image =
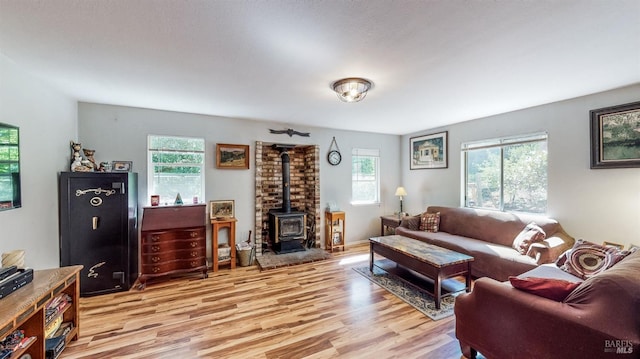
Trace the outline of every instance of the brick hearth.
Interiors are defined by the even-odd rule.
[[[256,183],[255,239],[257,251],[257,255],[261,255],[268,250],[268,210],[282,208],[282,167],[279,150],[272,148],[273,143],[265,143],[257,140],[256,145],[255,165]],[[319,174],[319,145],[300,145],[289,151],[290,161],[290,191],[291,205],[293,209],[306,212],[308,219],[307,226],[315,220],[314,247],[320,248],[320,197]]]

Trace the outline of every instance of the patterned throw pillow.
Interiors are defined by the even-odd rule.
[[[622,250],[612,246],[608,246],[600,245],[581,239],[577,240],[572,249],[568,250],[559,257],[556,264],[559,268],[575,276],[586,279],[602,272],[611,267],[626,257],[631,252]]]
[[[426,213],[426,212],[421,215],[420,225],[419,229],[422,231],[433,232],[438,232],[439,228],[440,220],[440,212],[432,213]]]
[[[512,246],[515,249],[521,254],[525,255],[528,251],[531,244],[537,242],[542,242],[546,238],[546,234],[543,229],[539,227],[535,222],[531,222],[522,230],[514,240]]]

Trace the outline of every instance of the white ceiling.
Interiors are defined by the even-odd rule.
[[[403,1],[378,0],[356,1],[300,1],[108,0],[0,0],[0,52],[24,69],[48,81],[72,97],[82,101],[281,122],[290,126],[313,126],[394,134],[403,134],[640,83],[640,0],[461,1],[457,0]],[[354,76],[369,78],[375,85],[364,101],[357,103],[341,103],[329,87],[337,79]]]

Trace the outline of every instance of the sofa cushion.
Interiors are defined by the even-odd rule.
[[[426,212],[421,215],[420,225],[419,230],[423,231],[432,232],[438,232],[439,228],[440,218],[440,212],[432,213],[428,213]]]
[[[577,282],[566,281],[561,279],[529,277],[523,278],[512,276],[508,278],[513,287],[533,294],[559,302],[564,300],[572,291],[581,284]]]
[[[593,243],[579,239],[572,248],[568,250],[559,257],[556,264],[559,268],[569,273],[584,279],[591,277],[603,272],[625,258],[630,252],[624,251],[612,246],[606,246]]]
[[[532,243],[541,242],[546,238],[546,233],[534,222],[530,222],[532,223],[527,224],[523,230],[517,235],[513,242],[512,247],[517,250],[521,254],[527,254]]]
[[[565,241],[570,242],[569,246],[573,243],[573,239],[565,233],[559,234],[564,231],[556,220],[542,216],[536,215],[519,214],[488,210],[470,208],[456,207],[429,206],[426,212],[433,213],[440,212],[440,226],[439,231],[445,232],[470,238],[476,238],[484,241],[503,245],[508,247],[512,246],[514,239],[528,223],[534,222],[546,232],[547,237],[554,235],[561,235]]]

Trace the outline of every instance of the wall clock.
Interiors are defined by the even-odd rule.
[[[341,161],[341,153],[337,150],[332,150],[328,153],[327,157],[328,161],[331,165],[338,165]]]
[[[329,151],[327,155],[327,159],[329,163],[330,164],[334,166],[339,165],[342,159],[341,154],[334,136],[333,138],[329,148]],[[335,146],[335,149],[332,148]]]

